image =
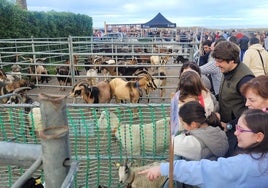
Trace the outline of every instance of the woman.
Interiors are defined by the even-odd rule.
[[[242,85],[241,89],[240,90],[241,94],[245,97],[246,101],[245,106],[247,106],[249,110],[250,109],[263,109],[268,108],[268,89],[267,91],[268,85],[268,76],[266,76],[262,75],[254,78]],[[236,150],[240,150],[237,147],[237,140],[233,133],[234,133],[235,129],[235,125],[237,122],[237,120],[233,120],[235,121],[232,121],[227,124],[222,123],[223,126],[226,127],[228,139],[229,139],[229,150],[226,156],[231,156],[235,154],[236,154]]]
[[[241,92],[246,99],[246,103],[245,105],[250,109],[260,109],[267,108],[268,106],[268,76],[263,75],[255,78],[244,84],[241,88]]]
[[[220,158],[216,161],[212,161],[204,159],[197,161],[192,161],[178,160],[174,161],[174,180],[193,185],[196,185],[200,187],[218,187],[216,188],[227,187],[251,188],[255,187],[262,188],[268,187],[268,125],[268,113],[258,109],[250,109],[242,114],[238,121],[235,132],[238,142],[238,146],[244,150],[244,153],[228,158]],[[149,180],[153,181],[156,178],[160,176],[168,176],[169,172],[169,163],[161,163],[160,166],[153,167],[143,171],[139,172],[139,174],[146,174]]]

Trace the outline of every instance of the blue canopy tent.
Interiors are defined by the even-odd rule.
[[[141,23],[141,28],[168,28],[176,28],[176,23],[173,23],[168,20],[160,13],[158,13],[153,19],[146,23],[142,24]]]

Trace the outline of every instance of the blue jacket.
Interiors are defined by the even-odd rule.
[[[192,161],[178,160],[174,161],[174,180],[192,185],[196,185],[202,188],[263,188],[268,188],[268,154],[266,154],[265,158],[258,160],[253,159],[250,155],[246,154],[240,154],[234,157],[224,158],[220,158],[216,161],[212,161],[205,159],[198,161]],[[162,176],[168,176],[169,172],[169,163],[161,163],[160,167]],[[257,155],[253,155],[256,157]]]

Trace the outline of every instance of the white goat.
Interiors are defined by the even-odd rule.
[[[126,149],[129,154],[136,155],[141,155],[141,153],[151,153],[153,152],[158,153],[165,152],[166,149],[168,149],[170,136],[169,121],[169,117],[164,118],[157,121],[145,124],[122,124],[119,119],[114,112],[108,111],[102,111],[99,119],[98,120],[98,124],[104,135],[108,128],[111,130],[112,136],[115,136],[122,146]]]
[[[93,86],[97,84],[98,82],[98,77],[97,70],[95,69],[90,69],[86,72],[87,80],[90,86]]]
[[[128,164],[122,165],[124,166],[119,166],[118,170],[119,176],[119,182],[122,183],[127,183],[127,187],[136,188],[158,188],[162,187],[166,179],[166,177],[162,176],[158,177],[156,180],[152,181],[148,180],[148,178],[144,175],[142,174],[140,175],[137,173],[148,168],[152,166],[155,166],[161,164],[158,162],[157,162],[144,166],[136,167],[132,167]]]
[[[28,119],[29,121],[30,127],[34,127],[36,129],[34,130],[38,132],[41,131],[43,129],[42,125],[41,116],[41,112],[39,107],[34,107],[28,115]]]
[[[119,126],[120,122],[118,117],[116,116],[114,112],[110,111],[104,111],[106,110],[102,111],[97,123],[97,125],[98,125],[100,129],[102,134],[105,134],[107,132],[107,128],[110,128],[112,135],[115,136],[114,133],[115,135],[116,130]]]
[[[155,69],[155,65],[160,65],[161,61],[161,60],[160,56],[151,56],[150,58],[151,66],[152,64],[151,70],[154,71]]]
[[[117,139],[121,144],[127,151],[129,153],[133,155],[140,155],[143,153],[160,153],[165,152],[169,145],[170,134],[169,127],[169,117],[165,118],[157,121],[142,125],[143,124],[128,124],[120,125],[116,131],[115,135]]]

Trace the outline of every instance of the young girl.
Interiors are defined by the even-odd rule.
[[[206,158],[206,159],[215,160],[219,157],[224,156],[228,149],[228,142],[227,137],[225,133],[221,128],[221,124],[215,113],[211,112],[212,113],[206,115],[204,108],[199,102],[195,101],[185,103],[180,109],[179,112],[180,121],[185,131],[178,135],[174,139],[174,154],[184,159],[191,160],[198,160]]]
[[[206,75],[202,74],[201,75],[201,70],[199,66],[194,62],[189,61],[184,63],[183,64],[181,68],[179,73],[179,77],[181,77],[182,73],[183,73],[190,70],[195,71],[197,72],[200,77],[201,80],[205,87],[209,90],[211,90],[211,87],[212,89],[211,83],[209,79]]]
[[[184,127],[185,131],[178,135],[174,139],[174,149],[175,159],[196,160],[204,159],[215,160],[219,157],[223,157],[228,150],[228,141],[225,132],[221,129],[221,125],[220,121],[214,112],[206,115],[204,108],[199,102],[195,101],[191,101],[186,103],[180,108],[179,113],[180,121]],[[176,187],[182,187],[193,188],[194,186],[187,185],[180,182],[175,182]],[[164,186],[164,188],[167,188],[169,181],[167,181]]]
[[[268,125],[268,113],[258,109],[251,109],[244,112],[239,119],[236,128],[235,134],[238,141],[238,146],[244,150],[244,153],[228,158],[220,158],[216,161],[214,161],[203,159],[199,161],[192,161],[178,160],[174,161],[174,179],[178,181],[193,185],[196,185],[200,187],[215,187],[219,188],[232,187],[251,188],[256,187],[263,188],[268,187]],[[169,172],[169,163],[161,163],[161,165],[139,172],[139,174],[146,174],[149,180],[153,180],[160,176],[168,176]]]
[[[182,74],[179,81],[178,87],[176,91],[179,91],[180,93],[178,100],[179,107],[180,107],[184,104],[191,101],[197,101],[204,107],[206,114],[210,114],[216,110],[215,105],[213,101],[212,96],[209,90],[206,89],[202,83],[199,75],[194,71],[187,71],[183,73]],[[185,128],[183,128],[180,123],[179,127],[179,131],[183,130]]]

